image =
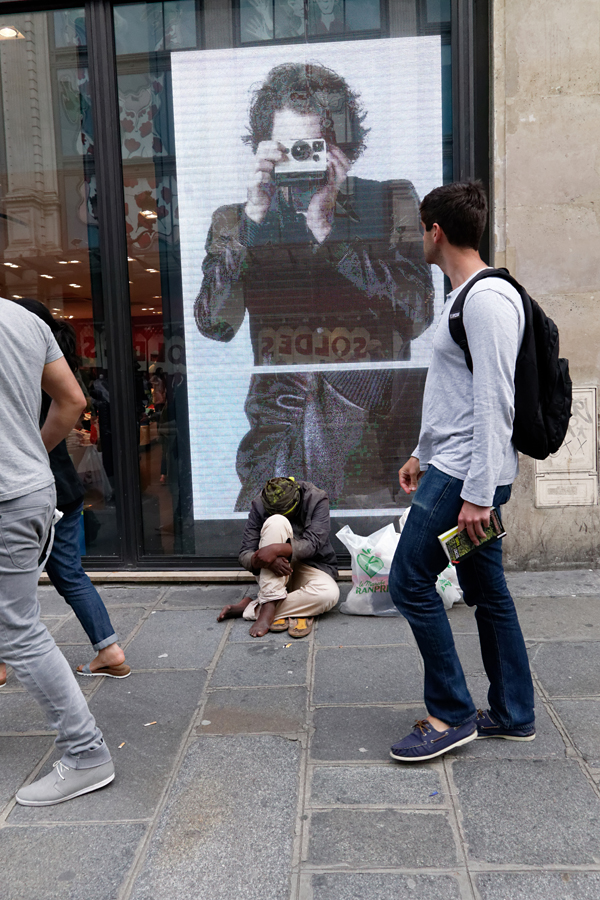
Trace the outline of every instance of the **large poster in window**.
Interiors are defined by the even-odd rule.
[[[420,197],[442,182],[440,38],[428,36],[190,52],[172,56],[173,84],[195,519],[242,518],[268,478],[286,474],[309,480],[328,492],[332,508],[340,515],[388,515],[400,502],[397,470],[417,444],[424,381],[430,357],[433,326],[442,303],[443,282],[424,261],[418,209]]]

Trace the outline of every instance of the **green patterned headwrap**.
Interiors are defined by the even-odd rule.
[[[293,478],[276,477],[269,480],[266,484],[261,494],[261,497],[265,511],[268,516],[276,514],[287,515],[294,511],[300,499],[300,489]]]

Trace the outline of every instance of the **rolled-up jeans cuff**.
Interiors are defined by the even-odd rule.
[[[103,740],[99,747],[79,753],[75,756],[68,753],[62,754],[61,762],[68,767],[76,769],[82,769],[91,768],[105,764],[111,760],[111,754],[104,740]]]
[[[118,637],[116,633],[113,634],[99,642],[92,645],[93,649],[98,652],[106,647],[118,642]]]

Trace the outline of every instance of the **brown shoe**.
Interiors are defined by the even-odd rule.
[[[274,621],[269,628],[269,632],[276,632],[274,633],[282,632],[288,630],[288,618],[279,618]]]
[[[306,618],[294,618],[290,617],[288,631],[289,635],[294,638],[301,638],[310,634],[314,624],[314,617]]]

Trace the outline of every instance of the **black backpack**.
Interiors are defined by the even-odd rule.
[[[521,296],[525,315],[525,326],[522,344],[517,357],[515,373],[515,411],[512,440],[517,450],[536,459],[544,459],[559,449],[566,435],[571,414],[572,386],[567,360],[559,357],[559,336],[557,326],[505,268],[483,270],[473,277],[455,299],[449,317],[450,335],[463,351],[468,368],[472,373],[473,367],[463,320],[463,306],[468,293],[477,280],[492,277],[501,278],[513,286]]]

